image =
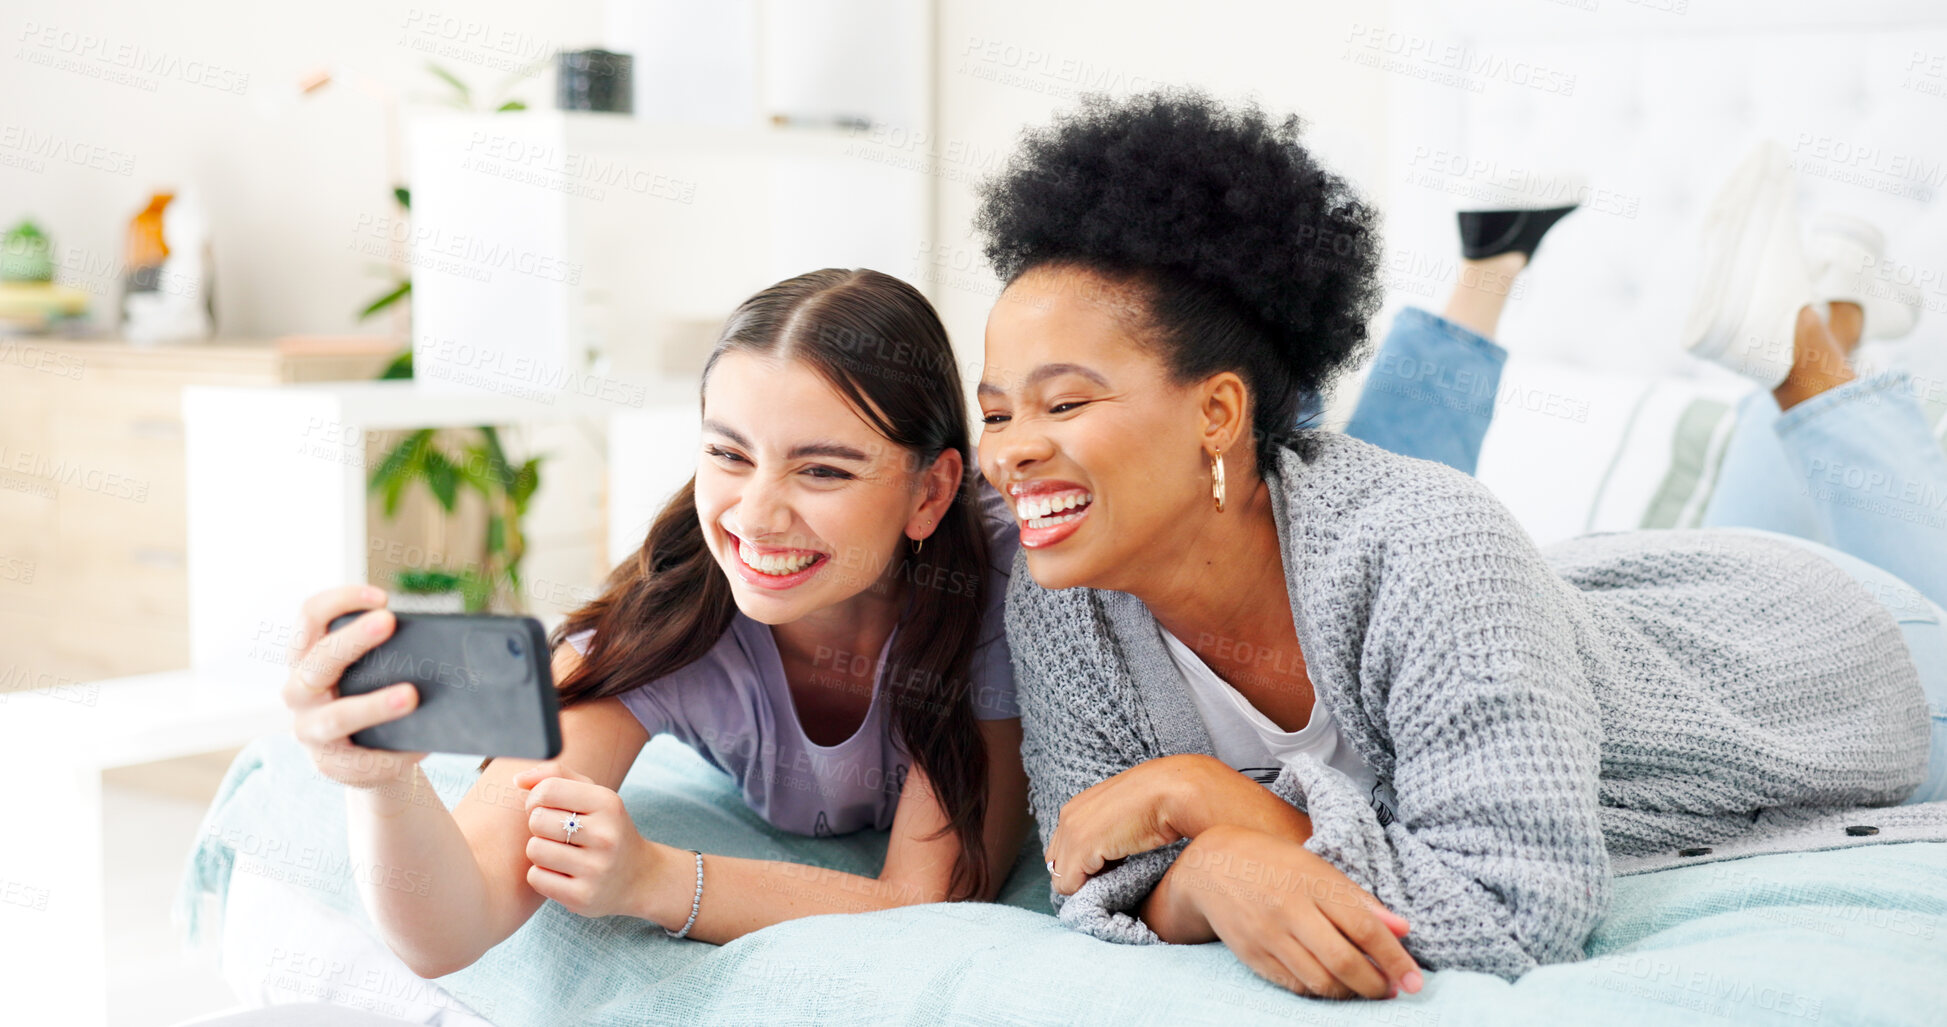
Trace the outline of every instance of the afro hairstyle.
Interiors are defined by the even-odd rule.
[[[1309,460],[1310,448],[1297,417],[1303,401],[1318,396],[1362,353],[1380,299],[1378,214],[1301,145],[1298,116],[1274,120],[1254,103],[1229,106],[1195,90],[1162,90],[1120,99],[1092,94],[1049,126],[1026,132],[1021,146],[999,173],[982,184],[975,227],[985,238],[984,252],[1004,284],[1039,266],[1075,267],[1140,287],[1151,332],[1177,380],[1186,382],[1227,370],[1241,375],[1250,391],[1259,468],[1275,468],[1275,446],[1290,445]]]

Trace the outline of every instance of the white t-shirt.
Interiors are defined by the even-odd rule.
[[[1325,706],[1315,698],[1307,725],[1296,731],[1283,731],[1231,685],[1216,674],[1189,647],[1159,624],[1158,629],[1168,650],[1188,684],[1192,700],[1211,737],[1217,759],[1268,786],[1290,758],[1303,752],[1345,775],[1359,791],[1367,796],[1382,826],[1395,819],[1396,800],[1389,784],[1381,781],[1345,738]]]

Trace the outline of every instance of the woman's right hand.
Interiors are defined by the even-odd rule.
[[[336,688],[346,667],[390,636],[397,622],[390,611],[383,609],[386,597],[382,590],[366,586],[346,586],[317,593],[304,602],[290,648],[290,674],[281,694],[294,715],[293,733],[323,775],[351,788],[372,789],[410,780],[427,753],[375,749],[353,744],[348,737],[356,731],[403,717],[416,707],[416,687],[406,681],[362,695],[340,697]],[[369,611],[336,631],[327,633],[327,625],[339,615],[362,610]]]
[[[1271,833],[1221,824],[1197,836],[1178,856],[1175,869],[1193,872],[1185,895],[1217,935],[1253,972],[1296,993],[1328,998],[1386,998],[1400,990],[1417,993],[1424,981],[1417,964],[1400,942],[1409,926],[1331,864],[1298,843]]]

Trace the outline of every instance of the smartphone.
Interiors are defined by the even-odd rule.
[[[559,706],[545,631],[537,619],[519,615],[395,613],[396,627],[391,636],[347,667],[338,684],[339,695],[359,695],[407,681],[418,690],[418,706],[406,716],[352,733],[351,742],[370,748],[549,760],[561,752]],[[333,618],[328,629],[335,631],[367,611],[356,611]]]

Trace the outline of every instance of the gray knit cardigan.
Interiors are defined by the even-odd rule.
[[[1438,463],[1400,456],[1346,435],[1315,432],[1313,463],[1282,447],[1268,479],[1296,631],[1317,694],[1357,751],[1396,792],[1398,820],[1384,826],[1346,778],[1303,755],[1269,787],[1311,817],[1313,850],[1412,924],[1405,946],[1424,967],[1473,969],[1513,979],[1539,964],[1577,960],[1610,899],[1612,875],[1763,853],[1907,840],[1947,840],[1947,802],[1895,807],[1923,780],[1931,727],[1916,669],[1893,616],[1841,568],[1783,539],[1705,529],[1601,533],[1538,549],[1505,508],[1475,479]],[[1018,556],[1006,605],[1033,808],[1044,847],[1062,806],[1082,789],[1153,757],[1213,751],[1209,737],[1146,606],[1125,592],[1039,588]],[[1099,938],[1132,944],[1161,941],[1134,913],[1188,840],[1129,857],[1054,904],[1063,922]]]

